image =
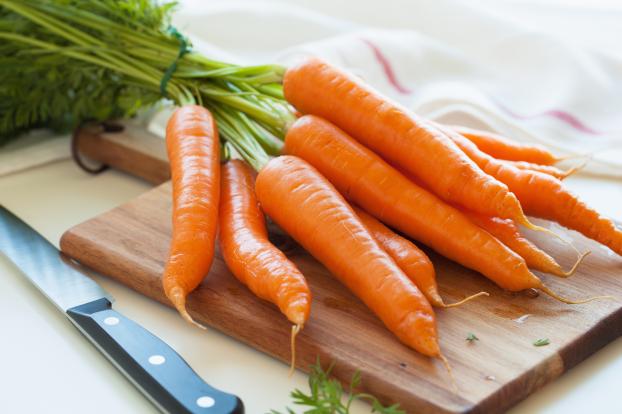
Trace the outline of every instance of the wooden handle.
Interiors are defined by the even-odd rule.
[[[144,127],[128,122],[115,124],[115,128],[105,128],[99,125],[82,127],[75,134],[75,145],[80,156],[88,158],[119,170],[144,179],[152,184],[160,184],[170,179],[170,173],[164,138],[147,131]]]

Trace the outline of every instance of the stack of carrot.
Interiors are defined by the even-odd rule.
[[[377,93],[361,81],[320,60],[311,58],[287,70],[283,84],[285,98],[302,115],[288,128],[282,155],[269,160],[244,151],[245,160],[229,160],[220,165],[219,135],[209,111],[197,105],[179,108],[168,123],[167,136],[174,194],[172,250],[163,277],[165,293],[185,318],[192,321],[185,308],[185,298],[209,272],[218,232],[222,255],[232,273],[260,298],[273,302],[292,323],[292,339],[309,318],[312,294],[302,272],[268,240],[264,212],[367,305],[402,342],[425,355],[442,359],[433,307],[447,307],[438,291],[432,262],[412,241],[420,242],[444,256],[478,272],[509,292],[536,289],[566,303],[584,303],[563,298],[550,290],[529,268],[566,278],[575,270],[564,271],[556,261],[522,235],[517,225],[543,231],[529,221],[526,215],[552,220],[581,233],[622,255],[622,233],[611,220],[604,218],[563,187],[561,180],[570,174],[552,166],[559,160],[542,147],[521,145],[487,132],[439,125],[422,118]],[[249,165],[258,166],[257,179]]]

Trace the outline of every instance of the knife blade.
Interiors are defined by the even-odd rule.
[[[112,296],[91,279],[74,268],[68,259],[41,235],[2,206],[0,206],[0,251],[21,270],[22,274],[38,288],[160,411],[168,413],[244,414],[244,407],[238,396],[220,391],[206,383],[173,349],[160,339],[139,325],[112,309]]]

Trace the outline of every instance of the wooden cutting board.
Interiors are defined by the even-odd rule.
[[[309,281],[313,294],[311,319],[297,340],[297,366],[304,371],[319,356],[324,363],[335,362],[335,376],[346,383],[356,370],[360,370],[363,380],[361,389],[376,394],[385,404],[399,402],[407,412],[428,413],[492,413],[503,412],[622,334],[622,303],[606,300],[573,306],[560,303],[543,295],[511,294],[501,290],[481,276],[431,252],[430,256],[436,267],[441,292],[449,303],[482,290],[488,291],[491,295],[458,308],[437,311],[441,346],[453,367],[459,392],[453,390],[441,363],[421,356],[398,342],[370,312],[317,262],[286,236],[274,231],[274,240],[300,268]],[[130,202],[68,230],[61,240],[62,250],[78,261],[125,284],[138,292],[169,306],[159,283],[170,238],[170,185],[165,183]],[[211,271],[202,284],[189,298],[189,311],[199,321],[222,331],[268,354],[287,362],[290,356],[289,341],[290,325],[274,306],[255,297],[229,273],[221,257],[217,255]],[[565,233],[580,250],[589,249],[593,251],[573,277],[565,280],[542,276],[551,287],[565,296],[577,298],[610,293],[622,299],[622,258],[573,232]],[[536,234],[534,240],[554,255],[566,268],[572,264],[575,254],[562,243]],[[550,345],[536,348],[532,343],[539,338],[549,338]],[[470,331],[480,339],[470,344],[465,339]],[[108,145],[105,134],[98,137],[100,145]]]

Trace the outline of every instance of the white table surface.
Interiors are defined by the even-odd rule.
[[[156,411],[93,346],[33,287],[5,259],[0,259],[0,322],[2,329],[0,344],[0,413],[83,413],[148,413]],[[116,299],[115,308],[155,333],[177,350],[201,376],[217,387],[236,393],[243,399],[250,414],[263,413],[272,408],[281,409],[289,402],[288,392],[297,386],[306,389],[306,376],[299,373],[288,379],[286,365],[216,331],[200,331],[182,322],[175,312],[103,277],[95,277]],[[16,213],[56,244],[66,229],[138,195],[151,187],[144,182],[112,170],[95,177],[85,174],[69,161],[63,161],[0,178],[0,203]],[[567,414],[584,412],[603,413],[622,413],[622,340],[619,339],[532,396],[511,411],[516,414],[540,412]],[[622,182],[585,177],[575,177],[568,180],[568,185],[601,211],[622,220]],[[370,412],[368,406],[361,404],[352,409],[353,414]]]

